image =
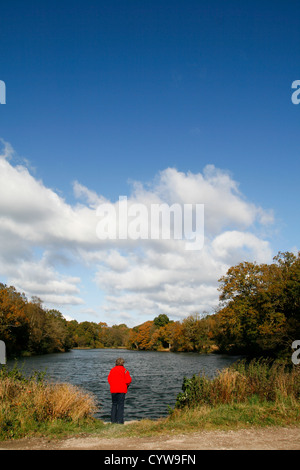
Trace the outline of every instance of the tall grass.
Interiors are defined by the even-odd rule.
[[[266,359],[261,359],[257,360],[253,360],[248,364],[244,359],[223,370],[213,379],[208,378],[205,374],[195,375],[191,378],[184,378],[182,389],[183,391],[178,395],[175,408],[193,407],[201,405],[210,405],[214,406],[222,404],[244,403],[254,398],[260,401],[274,401],[281,399],[288,398],[292,400],[298,400],[300,397],[300,369],[296,367],[290,368],[284,363],[278,361],[272,362]]]
[[[16,367],[9,372],[5,367],[0,372],[0,440],[15,437],[22,437],[35,432],[39,429],[44,428],[48,425],[56,426],[59,421],[63,423],[78,423],[85,420],[91,419],[96,410],[96,403],[94,397],[86,392],[82,391],[78,388],[69,384],[54,384],[47,381],[44,374],[35,373],[27,377]]]
[[[44,374],[36,373],[27,378],[16,368],[10,371],[4,368],[0,371],[0,440],[37,435],[60,437],[85,432],[106,438],[159,435],[194,431],[202,429],[235,429],[240,427],[274,425],[278,426],[299,425],[300,413],[300,368],[296,366],[291,369],[282,363],[262,359],[249,362],[241,361],[222,371],[213,379],[208,378],[205,374],[195,375],[191,378],[184,378],[183,391],[178,395],[175,407],[168,417],[157,420],[142,420],[117,429],[115,425],[106,425],[93,417],[96,410],[96,403],[93,396],[69,384],[53,384],[48,382]]]

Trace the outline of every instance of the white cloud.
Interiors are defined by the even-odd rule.
[[[246,259],[267,262],[271,260],[270,243],[259,236],[259,230],[273,221],[272,213],[247,201],[230,174],[211,165],[205,167],[202,173],[184,173],[172,168],[163,169],[150,183],[134,182],[127,201],[130,208],[133,203],[144,204],[149,210],[152,203],[182,204],[205,204],[205,242],[202,250],[189,252],[185,249],[185,240],[98,240],[95,229],[99,220],[96,210],[98,205],[109,201],[102,195],[90,190],[78,182],[73,183],[74,194],[79,203],[71,205],[55,192],[36,179],[25,166],[12,164],[14,153],[12,147],[4,141],[4,149],[0,159],[0,274],[28,296],[37,295],[49,305],[80,305],[85,303],[85,312],[96,311],[94,305],[89,305],[89,297],[84,297],[85,288],[82,284],[80,266],[89,271],[96,290],[104,296],[99,319],[101,321],[101,310],[114,323],[125,318],[135,325],[164,312],[175,318],[181,318],[193,312],[212,311],[218,301],[217,282],[230,266]],[[112,205],[118,210],[119,201]]]
[[[99,204],[107,202],[107,200],[103,197],[99,196],[95,191],[90,190],[83,185],[81,184],[77,181],[76,180],[73,184],[73,188],[74,194],[77,199],[81,199],[85,201],[89,204],[89,206],[96,209]]]
[[[260,239],[252,233],[236,231],[226,231],[214,239],[211,245],[216,256],[220,259],[222,259],[228,263],[237,262],[241,259],[241,253],[243,255],[244,260],[258,260],[261,262],[269,262],[271,255],[271,251],[268,242]]]
[[[15,266],[11,271],[10,280],[10,284],[15,286],[17,290],[26,292],[36,296],[40,297],[42,301],[46,303],[51,307],[58,305],[66,305],[68,304],[77,305],[85,303],[79,296],[80,290],[78,286],[80,283],[80,277],[62,275],[47,264],[46,257],[44,257],[39,261],[23,261]]]

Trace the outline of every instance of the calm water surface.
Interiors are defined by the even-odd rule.
[[[220,370],[236,361],[238,357],[215,355],[200,355],[196,353],[182,353],[137,351],[106,349],[95,349],[93,350],[73,350],[67,353],[54,354],[27,358],[20,360],[18,364],[26,374],[35,371],[46,371],[48,376],[56,382],[67,382],[79,386],[88,391],[93,393],[99,406],[97,417],[106,421],[110,420],[111,398],[107,377],[110,370],[115,364],[115,358],[122,356],[125,360],[125,366],[129,371],[132,377],[132,383],[127,393],[125,405],[125,420],[132,420],[146,418],[154,419],[168,414],[168,405],[174,407],[177,395],[181,390],[182,383],[184,376],[190,377],[194,374],[204,371],[208,376],[213,377]],[[13,366],[14,361],[8,361],[8,366]]]

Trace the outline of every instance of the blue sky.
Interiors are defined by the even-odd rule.
[[[7,283],[13,282],[29,296],[38,294],[43,300],[52,298],[38,283],[39,269],[49,270],[49,285],[56,297],[45,304],[55,306],[73,319],[136,324],[163,312],[176,320],[194,311],[212,309],[216,298],[215,289],[218,276],[232,263],[245,260],[245,255],[262,263],[278,252],[299,249],[299,155],[300,107],[291,103],[292,82],[300,78],[300,34],[299,1],[155,1],[75,1],[11,0],[1,5],[0,56],[0,79],[6,82],[6,105],[0,105],[0,137],[8,155],[2,175],[13,183],[2,191],[2,201],[8,199],[11,203],[1,206],[6,219],[1,240],[15,240],[18,254],[9,260],[4,242],[0,276]],[[207,165],[215,166],[214,176],[206,176],[206,200],[206,209],[221,218],[225,177],[228,185],[226,191],[245,203],[246,213],[253,205],[272,217],[272,223],[263,223],[261,218],[242,227],[229,216],[216,233],[208,224],[208,237],[211,243],[229,230],[251,234],[267,244],[266,256],[246,245],[237,253],[228,248],[225,258],[216,253],[216,242],[199,259],[199,269],[214,273],[206,279],[196,278],[195,284],[173,279],[171,272],[176,250],[169,248],[163,253],[170,263],[168,272],[154,261],[156,248],[139,259],[135,257],[139,246],[98,248],[60,233],[60,246],[41,223],[34,228],[40,236],[39,241],[24,228],[16,214],[21,200],[29,203],[23,209],[28,221],[37,219],[40,208],[34,209],[30,197],[42,200],[40,192],[59,196],[64,212],[56,215],[68,225],[67,211],[78,207],[78,184],[89,208],[87,199],[93,193],[115,202],[120,195],[133,196],[133,181],[138,181],[144,190],[163,197],[161,185],[170,192],[176,182],[189,188],[196,175],[207,175]],[[136,290],[128,279],[149,267],[157,270]],[[193,277],[190,261],[183,255],[179,264],[183,279]],[[178,311],[173,289],[189,295]],[[208,199],[212,187],[220,189],[219,201]],[[20,273],[20,265],[35,280],[30,285]],[[45,195],[43,221],[49,214],[49,206]],[[160,288],[151,282],[162,274]],[[26,184],[37,189],[24,194]],[[205,289],[194,295],[197,283]],[[13,187],[17,187],[18,197],[12,199]],[[20,165],[29,172],[20,174]],[[106,265],[105,256],[112,262]],[[122,278],[113,275],[122,272]]]

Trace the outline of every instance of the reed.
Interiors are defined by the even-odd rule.
[[[0,440],[33,436],[62,437],[83,433],[105,438],[142,436],[169,435],[185,432],[193,432],[206,429],[235,429],[251,426],[299,426],[300,408],[300,367],[289,368],[286,364],[261,359],[249,362],[240,361],[220,372],[212,380],[204,374],[194,375],[191,379],[185,378],[183,384],[183,392],[178,395],[175,407],[166,418],[155,420],[143,420],[131,423],[125,426],[107,425],[93,417],[97,407],[94,397],[85,391],[68,384],[53,384],[48,382],[44,374],[37,373],[27,378],[16,368],[10,371],[4,368],[0,371]]]
[[[92,395],[70,384],[55,384],[47,381],[44,374],[35,373],[28,378],[15,368],[11,372],[4,368],[0,371],[0,439],[5,439],[13,437],[22,437],[48,425],[56,427],[59,421],[64,424],[69,423],[77,424],[84,421],[91,420],[97,408],[95,399]]]
[[[274,401],[286,398],[297,400],[300,398],[300,369],[296,367],[290,367],[285,363],[278,361],[272,362],[266,359],[256,359],[248,363],[244,360],[236,363],[218,373],[217,377],[210,379],[204,374],[195,375],[191,378],[184,378],[182,389],[183,391],[178,395],[175,408],[191,407],[202,405],[210,405],[215,406],[221,404],[244,403],[255,397],[260,401]]]

